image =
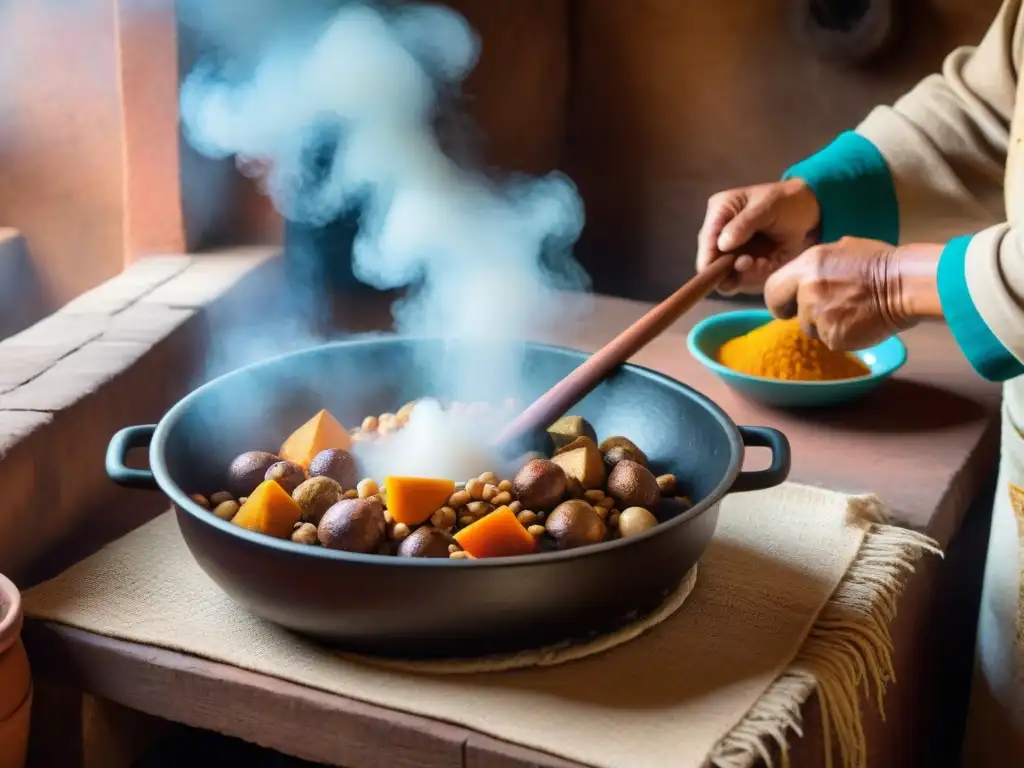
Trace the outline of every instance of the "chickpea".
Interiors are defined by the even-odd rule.
[[[524,527],[528,527],[536,523],[537,519],[537,514],[530,510],[524,510],[517,515],[518,520]]]
[[[461,550],[450,552],[449,557],[451,559],[468,559],[468,553]]]
[[[445,530],[452,528],[456,524],[457,518],[457,513],[453,508],[445,506],[441,508],[431,516],[431,522],[434,526],[440,529]]]
[[[214,509],[213,512],[216,516],[224,520],[229,521],[236,515],[240,507],[237,501],[231,500],[226,500],[217,505]]]
[[[511,493],[513,490],[513,485],[511,480],[506,479],[500,481],[497,486],[499,491]]]
[[[209,501],[212,506],[215,507],[226,501],[234,500],[234,496],[230,493],[226,491],[219,491],[210,495]]]
[[[466,490],[458,490],[448,499],[448,505],[454,509],[458,509],[467,505],[472,499],[471,494]]]
[[[543,525],[532,525],[527,528],[528,533],[536,538],[543,536],[546,530]]]
[[[472,499],[477,500],[482,500],[485,485],[479,479],[475,478],[467,482],[465,490],[469,493]]]
[[[482,483],[486,485],[497,485],[499,481],[497,477],[494,472],[488,471],[481,474],[477,479]]]
[[[488,483],[484,485],[481,497],[483,501],[491,502],[499,493],[499,492],[496,486]]]
[[[202,507],[206,509],[210,509],[211,505],[209,501],[206,497],[201,494],[192,494],[190,497],[195,503]]]
[[[377,495],[380,491],[379,487],[376,481],[371,478],[365,478],[358,482],[356,489],[358,498],[368,498]]]
[[[319,543],[316,526],[310,523],[300,523],[293,531],[290,539],[294,542],[309,545],[315,545]]]
[[[593,505],[596,505],[601,502],[606,498],[605,491],[598,489],[584,491],[584,499]]]
[[[391,531],[391,538],[395,541],[402,541],[410,535],[411,531],[407,524],[403,523],[395,523]]]
[[[655,478],[662,496],[674,496],[676,493],[678,482],[674,474],[665,474]]]
[[[512,503],[512,497],[510,493],[502,491],[493,497],[490,501],[494,506],[505,506]]]
[[[375,432],[379,426],[379,421],[377,417],[370,415],[363,419],[360,429],[365,432]]]
[[[417,404],[417,401],[413,400],[403,405],[398,411],[396,415],[396,420],[399,425],[403,426],[408,423],[412,412]]]
[[[476,519],[483,517],[493,511],[494,507],[489,503],[482,501],[474,501],[467,505],[466,509],[469,515],[473,516]]]

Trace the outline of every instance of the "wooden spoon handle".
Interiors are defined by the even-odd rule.
[[[673,294],[653,308],[580,365],[535,401],[505,427],[495,440],[495,445],[501,448],[512,446],[538,429],[546,428],[584,397],[617,368],[718,287],[732,270],[737,255],[729,254],[719,258],[688,281]]]

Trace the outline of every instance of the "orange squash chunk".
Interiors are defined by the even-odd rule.
[[[418,525],[426,521],[439,509],[446,504],[450,496],[454,493],[455,483],[450,480],[432,478],[402,477],[389,476],[385,478],[385,494],[387,508],[395,522],[411,525]]]
[[[325,410],[321,410],[287,438],[278,453],[281,458],[294,463],[308,470],[311,461],[320,452],[327,449],[340,449],[348,451],[353,447],[351,437],[340,422]]]
[[[256,488],[232,519],[233,523],[247,529],[279,538],[290,538],[295,524],[301,519],[301,508],[281,486],[277,481],[272,479],[263,482]]]
[[[534,538],[518,520],[514,512],[508,506],[502,506],[456,533],[454,537],[460,546],[473,558],[499,557],[523,555],[535,552],[536,542]]]

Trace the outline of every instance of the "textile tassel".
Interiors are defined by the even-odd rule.
[[[873,695],[884,719],[884,696],[887,685],[896,680],[891,657],[893,645],[889,627],[896,614],[896,604],[917,561],[927,552],[943,556],[936,542],[923,534],[889,525],[882,505],[874,495],[850,499],[848,523],[866,526],[865,538],[850,568],[825,605],[791,666],[774,682],[747,715],[712,751],[707,764],[716,768],[746,768],[761,758],[770,768],[777,764],[788,768],[787,737],[791,732],[802,737],[801,708],[814,692],[818,694],[825,745],[824,766],[833,768],[837,752],[841,768],[866,768],[867,750],[860,703],[861,695]]]

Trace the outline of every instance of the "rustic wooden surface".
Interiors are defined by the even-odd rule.
[[[687,355],[684,332],[700,317],[725,308],[709,301],[635,357],[637,363],[661,370],[709,394],[741,424],[768,424],[786,431],[794,449],[793,480],[853,491],[874,491],[890,504],[899,521],[932,534],[944,544],[952,540],[972,500],[984,486],[997,454],[998,388],[977,378],[960,356],[948,332],[940,326],[919,327],[905,335],[911,358],[899,377],[860,404],[817,414],[777,413],[737,399]],[[26,634],[36,676],[160,717],[225,733],[303,758],[350,768],[472,766],[476,768],[564,768],[574,764],[441,722],[394,712],[185,655],[104,638],[55,625],[30,622]],[[923,710],[942,697],[942,682],[949,673],[932,649],[946,597],[939,585],[957,580],[940,560],[925,561],[901,601],[894,632],[898,683],[887,696],[887,723],[867,704],[866,725],[874,764],[881,765],[898,753],[901,766],[925,764],[915,748],[929,719]],[[593,350],[642,313],[645,304],[603,298],[554,330],[546,340]],[[821,763],[822,732],[814,699],[806,705],[806,738],[794,740],[792,757],[798,766]],[[386,314],[380,304],[347,303],[338,320],[352,331],[379,328]],[[48,731],[48,712],[39,710],[33,718],[37,736]],[[961,632],[973,633],[973,616],[965,616]]]

